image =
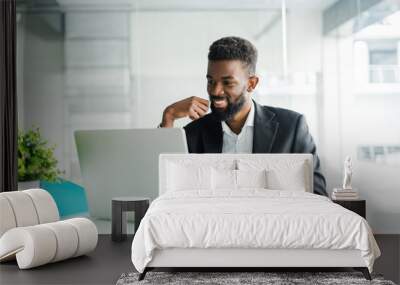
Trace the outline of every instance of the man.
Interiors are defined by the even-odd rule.
[[[259,79],[256,75],[257,50],[249,41],[236,37],[224,37],[214,42],[210,47],[208,56],[207,89],[211,103],[211,114],[206,114],[210,105],[208,100],[196,97],[191,97],[177,102],[169,106],[164,110],[161,127],[172,127],[176,119],[188,116],[194,121],[184,127],[186,133],[189,152],[195,153],[311,153],[314,157],[314,193],[327,196],[325,179],[320,170],[320,163],[316,151],[316,147],[303,115],[289,110],[259,105],[251,99],[251,94],[257,86]]]

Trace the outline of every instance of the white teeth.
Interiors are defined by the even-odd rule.
[[[213,103],[214,106],[217,107],[224,107],[226,105],[226,101],[224,100],[214,100]]]

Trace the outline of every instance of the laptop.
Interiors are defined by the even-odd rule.
[[[185,131],[180,128],[158,128],[156,129],[132,129],[110,130],[79,130],[74,133],[81,173],[89,204],[89,211],[92,218],[111,219],[111,202],[113,197],[129,196],[146,197],[153,199],[158,196],[158,169],[159,153],[188,153]]]

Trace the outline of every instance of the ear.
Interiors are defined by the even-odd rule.
[[[253,92],[257,85],[259,81],[259,78],[255,75],[251,76],[250,76],[248,80],[248,84],[247,91],[249,92]]]

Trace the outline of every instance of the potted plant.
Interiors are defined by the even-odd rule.
[[[18,131],[18,190],[30,189],[31,188],[38,188],[40,185],[40,180],[44,180],[54,182],[59,180],[59,175],[63,173],[57,168],[57,161],[55,158],[53,153],[55,146],[51,147],[47,146],[47,141],[42,138],[40,134],[39,127],[28,131],[25,133]]]

